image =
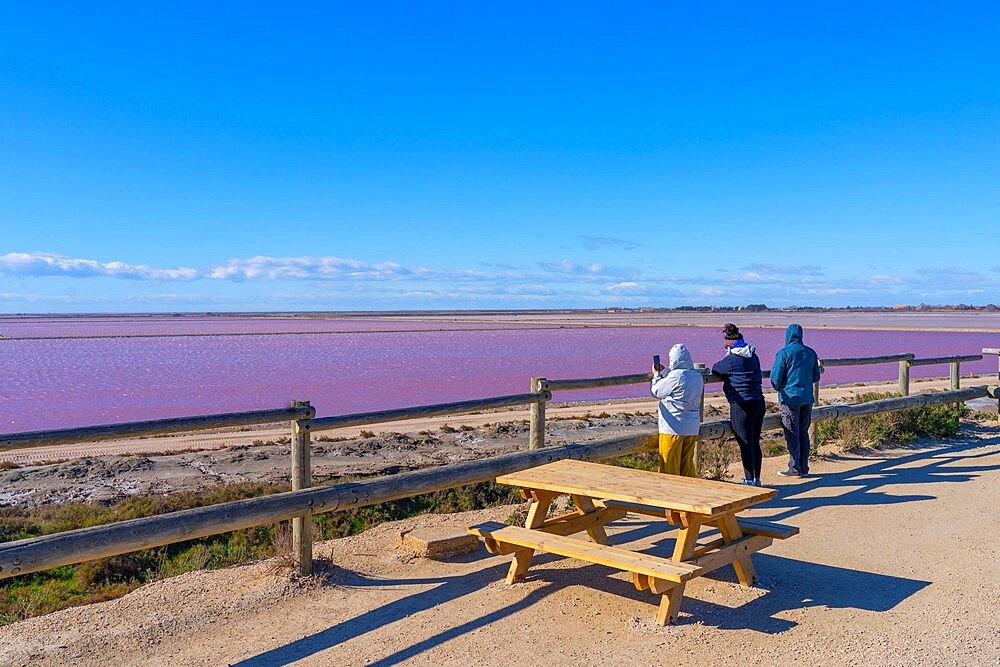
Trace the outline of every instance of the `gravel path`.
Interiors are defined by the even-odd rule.
[[[463,527],[486,519],[504,520],[516,507],[444,516],[423,516],[317,546],[319,554],[331,559],[318,576],[296,581],[274,561],[210,572],[197,572],[146,586],[121,599],[62,612],[0,628],[0,665],[288,665],[443,665],[471,663],[569,665],[607,664],[644,665],[1000,665],[1000,586],[994,574],[1000,562],[997,509],[1000,504],[1000,430],[993,419],[971,427],[952,441],[866,454],[850,453],[818,460],[810,479],[783,481],[776,499],[748,514],[798,526],[802,534],[775,544],[754,558],[760,579],[758,588],[741,590],[729,568],[691,582],[678,624],[666,628],[654,625],[655,597],[635,590],[626,576],[599,566],[541,555],[526,582],[510,586],[501,583],[509,558],[477,553],[444,561],[415,558],[394,546],[397,532],[422,525]],[[632,515],[610,527],[612,543],[652,549],[672,549],[672,534],[663,522]],[[765,478],[774,479],[781,459],[765,459]]]

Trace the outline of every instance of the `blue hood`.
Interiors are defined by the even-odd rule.
[[[802,343],[803,337],[803,328],[798,324],[791,324],[786,328],[785,337],[785,344],[788,345],[794,343]]]

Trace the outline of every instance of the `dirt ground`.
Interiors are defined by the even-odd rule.
[[[485,520],[505,520],[517,506],[453,515],[426,515],[317,545],[318,575],[295,580],[277,559],[224,570],[195,572],[146,586],[118,600],[60,612],[0,628],[0,665],[239,665],[439,665],[492,663],[502,665],[1000,665],[1000,583],[993,574],[1000,563],[997,510],[1000,505],[1000,427],[993,416],[968,425],[957,438],[889,451],[835,454],[815,460],[811,478],[788,481],[775,475],[783,459],[765,459],[764,479],[777,482],[778,497],[747,514],[800,527],[801,533],[754,556],[760,583],[753,589],[740,589],[730,567],[690,582],[677,624],[663,628],[654,624],[656,596],[635,590],[628,578],[612,569],[545,555],[539,556],[526,581],[509,587],[502,582],[509,558],[478,552],[441,561],[415,557],[396,546],[397,533],[418,526],[451,526],[458,530]],[[611,543],[658,553],[671,550],[674,533],[667,523],[635,514],[610,526]]]

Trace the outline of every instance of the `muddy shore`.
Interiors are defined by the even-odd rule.
[[[288,425],[278,426],[5,452],[0,453],[0,506],[30,507],[73,501],[109,503],[130,497],[202,490],[216,485],[241,482],[288,483],[291,470]],[[511,410],[400,422],[368,427],[370,431],[354,428],[312,434],[312,467],[314,484],[347,476],[375,476],[488,457],[528,449],[527,410]],[[656,431],[655,398],[557,406],[547,409],[546,443],[554,445],[591,442],[644,430]],[[893,384],[865,384],[824,388],[824,402],[849,401],[859,392],[893,390]],[[706,420],[727,418],[729,412],[722,397],[716,394],[706,397]],[[913,382],[913,392],[944,388],[946,379]],[[764,449],[783,442],[779,432],[765,433]],[[995,411],[995,402],[983,402],[984,409]],[[990,378],[970,380],[968,385],[986,383]],[[768,394],[768,403],[775,409],[773,395]]]

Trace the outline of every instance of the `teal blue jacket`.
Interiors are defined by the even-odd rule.
[[[813,384],[820,380],[820,369],[816,352],[802,342],[802,327],[797,324],[790,324],[786,330],[786,344],[777,354],[770,373],[771,384],[778,392],[779,403],[787,405],[804,405],[814,403]]]

